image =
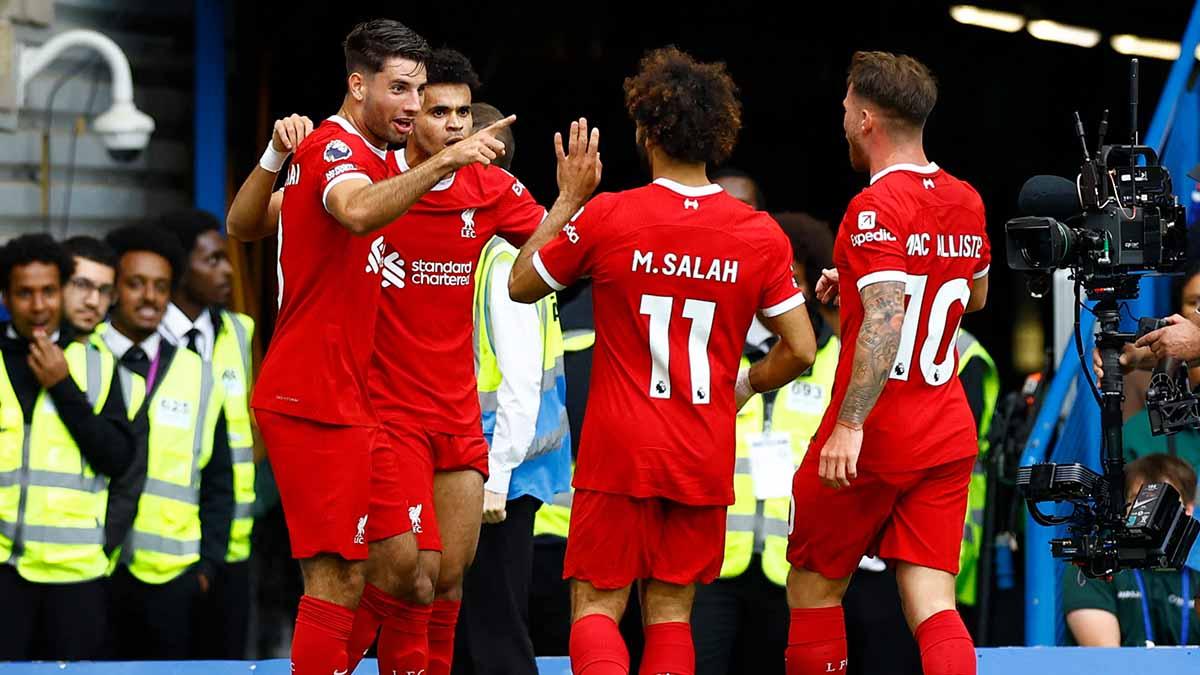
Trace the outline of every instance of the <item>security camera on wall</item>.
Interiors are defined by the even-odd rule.
[[[25,90],[32,79],[63,52],[71,48],[86,47],[99,53],[109,67],[112,81],[112,106],[93,121],[92,128],[100,137],[110,156],[116,161],[132,161],[148,146],[155,124],[151,117],[137,109],[133,101],[132,76],[127,58],[115,42],[103,34],[89,30],[71,30],[56,35],[40,46],[17,44],[9,23],[0,19],[0,130],[15,131],[16,113],[25,104]]]

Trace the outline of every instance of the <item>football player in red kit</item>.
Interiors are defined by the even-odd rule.
[[[625,81],[627,109],[636,126],[636,143],[648,162],[653,182],[635,190],[597,195],[562,228],[547,221],[524,247],[512,272],[509,291],[514,299],[528,303],[585,277],[592,277],[597,337],[588,406],[574,481],[574,497],[564,574],[572,579],[571,662],[575,675],[628,674],[629,656],[617,628],[633,581],[640,584],[646,639],[641,674],[694,674],[694,652],[689,621],[695,585],[717,577],[723,557],[726,508],[733,500],[736,408],[755,392],[778,388],[801,374],[814,361],[815,339],[792,272],[792,248],[777,222],[731,197],[706,177],[706,164],[718,164],[731,154],[740,127],[741,109],[734,86],[723,64],[703,64],[674,48],[655,50],[643,59],[640,72]],[[756,313],[781,338],[767,357],[748,370],[738,371],[745,335]],[[569,155],[559,154],[560,166],[599,138],[582,122],[572,125]]]
[[[369,392],[382,424],[373,457],[376,466],[396,466],[381,498],[406,505],[420,555],[415,589],[399,598],[368,582],[363,604],[377,605],[383,619],[378,652],[398,672],[424,672],[428,675],[449,675],[464,574],[473,559],[480,532],[484,481],[488,471],[488,446],[483,436],[474,362],[473,295],[476,263],[489,239],[498,234],[516,245],[523,244],[547,214],[515,176],[498,167],[473,165],[448,173],[401,218],[384,229],[382,288]],[[460,143],[472,132],[471,95],[481,84],[467,57],[451,49],[437,49],[426,62],[427,84],[413,133],[405,147],[388,155],[391,170],[402,175],[417,170],[443,149]],[[366,649],[374,638],[370,625],[357,626],[351,646]]]
[[[364,560],[370,556],[397,581],[411,587],[417,556],[406,505],[375,498],[395,479],[372,467],[372,452],[378,421],[367,389],[383,257],[383,237],[366,236],[396,219],[449,171],[496,157],[504,148],[494,137],[496,129],[484,131],[438,157],[425,169],[393,178],[385,160],[387,144],[405,142],[419,111],[428,47],[420,36],[396,21],[376,20],[357,25],[345,40],[347,91],[341,109],[296,147],[308,124],[278,126],[270,147],[239,193],[228,219],[230,233],[239,239],[262,238],[276,227],[262,218],[286,151],[296,150],[282,199],[276,207],[279,237],[279,313],[276,328],[252,401],[278,483],[294,556],[300,560],[305,585],[292,646],[293,673],[324,675],[348,670],[347,648],[363,588]]]
[[[955,608],[955,584],[969,479],[978,450],[974,420],[958,378],[955,342],[962,314],[984,307],[990,259],[983,205],[975,189],[928,161],[923,148],[923,126],[938,97],[936,83],[926,66],[911,57],[863,51],[853,56],[844,103],[844,128],[854,169],[870,173],[870,185],[852,200],[838,230],[834,253],[835,266],[817,286],[821,299],[839,298],[843,342],[831,403],[793,483],[793,522],[787,557],[793,566],[786,586],[792,617],[786,658],[788,675],[840,672],[846,669],[845,626],[840,602],[862,554],[876,554],[894,564],[905,616],[919,644],[926,675],[959,675],[976,672],[973,644]]]

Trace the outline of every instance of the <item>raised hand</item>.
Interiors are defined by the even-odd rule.
[[[589,134],[586,118],[581,118],[572,122],[567,139],[567,146],[565,152],[562,133],[556,133],[554,139],[557,162],[557,178],[560,194],[568,197],[581,205],[594,192],[599,183],[602,172],[602,165],[599,152],[599,143],[600,133],[598,128],[593,128]]]
[[[277,152],[286,153],[294,152],[298,145],[313,131],[313,123],[309,117],[294,114],[276,121],[274,125],[272,140],[272,146]]]

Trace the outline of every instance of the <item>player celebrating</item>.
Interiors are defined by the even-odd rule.
[[[401,218],[384,230],[383,274],[370,395],[383,425],[373,458],[375,466],[396,466],[386,474],[395,478],[378,498],[392,501],[397,509],[406,504],[420,553],[418,580],[414,592],[378,585],[370,567],[363,602],[382,622],[378,650],[387,670],[449,675],[453,654],[455,630],[466,568],[473,559],[481,525],[483,486],[488,467],[488,446],[482,434],[474,365],[473,318],[474,267],[485,245],[496,233],[518,245],[525,242],[547,214],[523,185],[503,169],[473,165],[448,173]],[[405,175],[421,169],[441,151],[461,144],[472,130],[472,92],[481,84],[468,59],[456,50],[438,49],[426,62],[428,82],[408,145],[392,154],[393,170]],[[350,645],[365,650],[374,638],[370,622],[358,622]]]
[[[405,505],[369,500],[388,479],[372,467],[371,448],[378,421],[367,394],[367,372],[372,349],[383,239],[363,237],[394,220],[447,172],[474,162],[494,159],[504,148],[487,130],[432,160],[426,169],[390,179],[385,160],[387,144],[405,142],[419,111],[428,46],[416,33],[394,20],[374,20],[355,26],[345,41],[347,92],[339,113],[322,124],[296,151],[278,217],[280,306],[276,330],[252,400],[280,490],[294,556],[300,559],[305,586],[292,647],[293,671],[299,675],[325,675],[347,671],[347,646],[363,586],[363,560],[369,556],[386,560],[399,578],[411,579],[416,560],[415,549]],[[247,215],[245,204],[257,204],[259,217],[291,142],[281,138],[277,135],[243,188],[229,218],[230,232],[239,239],[268,231],[273,224]]]
[[[575,675],[626,674],[630,659],[617,627],[634,580],[641,583],[646,640],[641,673],[693,673],[695,659],[689,621],[695,582],[710,582],[719,572],[723,556],[726,508],[733,500],[736,407],[755,392],[777,388],[799,376],[814,360],[815,338],[791,271],[792,252],[785,234],[770,217],[730,197],[707,179],[705,164],[722,162],[732,152],[741,121],[741,107],[724,64],[704,64],[671,47],[647,54],[637,75],[625,80],[626,106],[636,126],[636,141],[655,181],[628,192],[601,194],[589,202],[565,228],[547,220],[523,248],[510,278],[511,297],[528,303],[588,275],[593,279],[597,341],[588,407],[574,482],[576,488],[564,571],[572,580],[571,662]],[[745,336],[756,312],[781,338],[768,355],[749,370],[737,370]],[[560,177],[593,153],[585,121],[572,125],[567,156],[557,138]]]
[[[973,418],[957,376],[955,337],[963,313],[979,310],[985,304],[990,256],[982,202],[975,190],[928,161],[923,148],[923,126],[937,98],[936,84],[927,67],[910,57],[878,52],[856,52],[849,71],[844,123],[852,167],[871,174],[871,184],[852,200],[839,229],[834,251],[835,268],[817,286],[823,300],[840,294],[842,345],[831,404],[793,483],[794,516],[787,557],[793,566],[786,586],[792,615],[786,659],[788,675],[840,672],[846,669],[846,642],[841,600],[862,554],[875,553],[895,564],[905,616],[917,639],[926,675],[976,673],[972,641],[955,609],[955,584],[962,528],[959,516],[966,511],[968,482],[978,449]]]

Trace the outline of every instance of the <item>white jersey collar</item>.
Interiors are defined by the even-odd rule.
[[[344,130],[361,138],[369,149],[382,159],[386,159],[386,149],[381,149],[375,146],[363,136],[353,124],[344,118],[338,115],[333,115],[327,119],[341,126]]]
[[[936,173],[939,169],[936,163],[930,162],[928,165],[922,166],[909,163],[903,163],[892,165],[880,171],[871,177],[870,184],[873,184],[888,174],[897,171],[908,171],[923,174],[929,174]]]
[[[392,152],[395,157],[395,162],[398,168],[403,174],[410,170],[405,154],[405,148],[400,148]],[[443,178],[435,185],[431,189],[431,191],[443,191],[451,187],[456,176],[456,172],[452,172],[447,176]]]
[[[664,177],[654,179],[653,183],[686,197],[700,197],[713,195],[723,191],[723,189],[719,184],[713,183],[703,186],[687,186],[672,180]]]

